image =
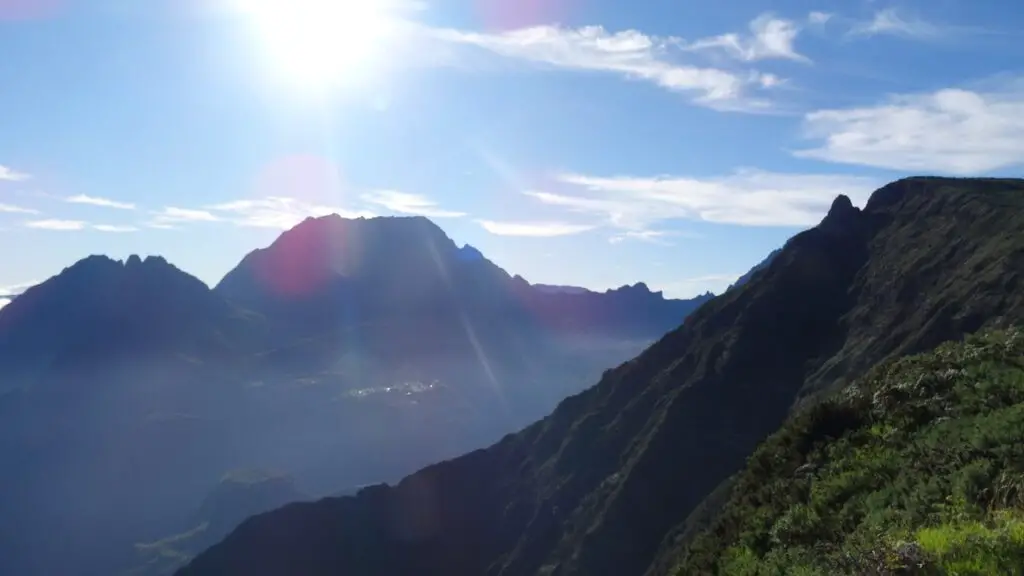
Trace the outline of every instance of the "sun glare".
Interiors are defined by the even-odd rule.
[[[368,70],[380,52],[382,43],[389,32],[389,19],[381,0],[239,0],[243,11],[250,17],[266,49],[275,73],[283,74],[286,80],[304,88],[317,89],[345,82]]]

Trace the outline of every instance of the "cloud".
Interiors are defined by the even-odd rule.
[[[0,309],[2,309],[6,306],[11,303],[11,300],[7,299],[0,298]]]
[[[32,177],[28,174],[18,172],[8,167],[0,165],[0,181],[4,181],[17,182],[29,180]]]
[[[153,213],[153,217],[150,221],[146,223],[146,227],[161,229],[175,229],[177,225],[200,222],[215,222],[220,221],[220,218],[205,210],[186,209],[174,207],[166,207],[161,210]]]
[[[130,233],[140,231],[137,227],[133,226],[115,225],[108,225],[102,224],[100,225],[94,225],[93,229],[101,232],[112,233]]]
[[[711,106],[724,106],[731,101],[741,100],[750,85],[761,86],[755,75],[742,74],[722,69],[689,65],[678,62],[672,52],[681,52],[679,39],[650,36],[636,30],[610,32],[600,26],[588,26],[574,29],[548,25],[495,33],[482,33],[444,29],[432,31],[434,36],[448,42],[475,46],[505,57],[566,69],[613,73],[650,82],[671,91],[693,93],[697,102]],[[744,108],[734,103],[731,108],[740,109]]]
[[[832,13],[828,13],[819,11],[813,11],[808,14],[807,19],[810,24],[815,25],[823,25],[829,22],[833,17]]]
[[[673,245],[667,239],[673,237],[680,237],[697,238],[701,236],[687,232],[668,230],[630,230],[614,235],[609,238],[609,242],[613,244],[618,244],[628,240],[633,240],[663,245]]]
[[[102,198],[89,196],[82,194],[70,197],[65,199],[66,202],[76,204],[83,204],[102,207],[125,210],[133,210],[137,207],[132,203],[128,203]]]
[[[337,207],[311,204],[293,198],[283,197],[269,197],[264,199],[250,200],[241,200],[209,206],[209,210],[223,214],[223,218],[240,226],[281,229],[289,229],[309,217],[318,217],[333,214],[348,218],[371,217],[375,215],[368,211],[352,211]]]
[[[892,96],[884,103],[867,107],[819,110],[806,115],[804,123],[807,138],[820,141],[819,147],[797,151],[796,156],[840,163],[861,165],[905,171],[945,173],[959,175],[983,174],[995,170],[1024,164],[1024,82],[1017,82],[997,91],[975,91],[951,88],[930,93]]]
[[[39,211],[34,209],[13,205],[4,204],[0,204],[0,213],[8,213],[31,214],[39,214]]]
[[[11,285],[4,286],[0,286],[0,295],[9,296],[19,295],[29,288],[38,284],[38,281],[30,281]]]
[[[696,51],[703,50],[722,50],[736,58],[745,61],[752,61],[768,59],[787,59],[802,62],[810,62],[810,59],[795,50],[794,43],[800,31],[800,27],[793,21],[775,17],[771,14],[762,14],[749,23],[750,35],[745,37],[735,33],[730,33],[699,40],[684,46],[688,50]]]
[[[25,222],[24,227],[35,229],[57,231],[77,231],[85,229],[87,225],[86,222],[74,220],[49,219]]]
[[[360,197],[366,202],[382,206],[390,211],[404,214],[419,215],[434,218],[456,218],[466,216],[466,213],[441,209],[435,202],[422,195],[388,190],[379,190],[364,194]]]
[[[880,35],[892,35],[915,39],[923,39],[936,38],[942,34],[944,28],[917,18],[904,16],[896,8],[888,8],[876,12],[871,20],[860,22],[855,22],[847,34],[851,36],[870,37]]]
[[[477,220],[477,222],[486,230],[493,234],[503,236],[538,237],[552,237],[572,235],[592,230],[595,226],[552,221],[542,222]]]
[[[659,223],[682,219],[751,226],[807,226],[816,224],[826,213],[836,195],[845,194],[860,204],[881,184],[872,178],[837,175],[791,174],[742,169],[726,176],[710,178],[692,178],[676,176],[660,176],[652,177],[630,176],[600,177],[575,174],[559,174],[552,185],[561,188],[560,192],[527,191],[526,194],[545,204],[562,207],[573,212],[601,217],[608,225],[625,230],[649,234],[653,226]]]

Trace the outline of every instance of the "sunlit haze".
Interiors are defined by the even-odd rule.
[[[264,45],[260,47],[274,73],[304,89],[319,91],[343,84],[352,76],[365,73],[376,64],[388,36],[394,34],[393,7],[384,4],[388,0],[237,0],[235,9],[253,25]]]

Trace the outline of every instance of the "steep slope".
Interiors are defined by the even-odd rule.
[[[655,570],[691,511],[723,480],[739,469],[757,444],[780,426],[796,401],[807,395],[828,391],[864,374],[871,366],[889,357],[920,351],[994,323],[1024,320],[1024,294],[1019,290],[1024,259],[1024,182],[1013,180],[960,180],[916,178],[898,181],[877,191],[862,212],[841,196],[820,225],[791,239],[768,267],[747,284],[705,304],[681,326],[628,363],[606,373],[598,385],[561,403],[551,416],[485,450],[424,469],[393,487],[382,486],[362,491],[355,497],[294,505],[251,519],[180,572],[183,576],[234,574],[377,574],[621,576]]]
[[[943,345],[933,352],[886,363],[830,399],[798,413],[756,450],[735,482],[731,498],[710,526],[681,555],[675,574],[722,574],[741,576],[764,574],[849,575],[872,574],[1019,574],[1024,563],[1024,398],[1024,335],[1017,329],[972,337],[965,343]]]

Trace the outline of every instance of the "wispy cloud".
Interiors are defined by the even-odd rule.
[[[10,296],[15,295],[19,295],[29,288],[38,284],[38,281],[33,280],[33,281],[24,282],[11,285],[0,286],[0,295]]]
[[[19,182],[28,180],[32,177],[28,174],[16,171],[8,167],[0,165],[0,181]]]
[[[807,19],[808,23],[818,26],[824,25],[828,23],[833,18],[833,14],[825,12],[819,11],[813,11],[808,14]]]
[[[14,205],[6,204],[0,204],[0,213],[34,214],[39,214],[39,211],[34,209]]]
[[[747,96],[750,87],[764,87],[757,74],[687,64],[680,61],[682,40],[675,38],[665,38],[648,35],[636,30],[611,32],[600,26],[588,26],[574,29],[548,25],[497,33],[483,33],[445,29],[433,31],[434,36],[448,42],[475,46],[505,57],[566,69],[612,73],[653,83],[668,90],[693,94],[696,102],[715,107],[743,109],[737,102]]]
[[[663,245],[670,245],[673,243],[668,239],[676,237],[699,238],[698,234],[672,230],[630,230],[613,235],[609,239],[609,243],[616,244],[631,240]]]
[[[936,38],[942,35],[944,28],[919,18],[906,15],[894,8],[888,8],[876,12],[871,20],[853,23],[847,35],[857,37],[868,37],[880,35],[892,35],[915,39],[929,39]]]
[[[87,222],[75,220],[48,219],[38,220],[25,222],[24,226],[28,228],[35,229],[57,231],[79,231],[85,229],[88,224]]]
[[[596,226],[569,223],[556,221],[506,221],[478,220],[477,222],[486,230],[493,234],[503,236],[536,237],[552,237],[572,235],[592,230]]]
[[[821,142],[817,147],[796,152],[797,156],[835,162],[907,171],[944,173],[960,175],[982,174],[1002,168],[1024,165],[1024,80],[1003,85],[999,90],[981,91],[953,88],[922,94],[897,95],[878,105],[854,108],[818,110],[805,116],[806,136]]]
[[[146,224],[147,227],[160,229],[172,229],[182,224],[206,222],[217,222],[221,219],[210,212],[205,210],[187,209],[175,207],[166,207],[161,210],[152,213],[152,217]]]
[[[543,203],[602,218],[608,225],[628,231],[649,232],[657,224],[680,219],[699,220],[717,223],[758,226],[806,226],[815,224],[824,216],[836,195],[845,194],[861,204],[881,183],[871,178],[839,175],[789,174],[743,169],[726,176],[714,178],[693,178],[674,176],[625,176],[603,177],[574,174],[559,174],[551,185],[561,188],[559,192],[527,191],[528,195]]]
[[[388,190],[378,190],[363,194],[361,198],[366,202],[381,206],[393,212],[405,214],[426,216],[432,218],[456,218],[466,216],[467,213],[442,209],[432,200],[422,195]]]
[[[116,209],[125,210],[133,210],[137,207],[131,203],[122,202],[104,198],[87,196],[81,193],[80,195],[72,196],[65,199],[66,202],[76,204],[82,204]]]
[[[348,218],[371,217],[375,215],[368,211],[353,211],[338,207],[312,204],[292,198],[282,197],[270,197],[262,199],[233,201],[206,207],[211,211],[224,216],[222,218],[240,226],[281,229],[289,229],[309,217],[317,217],[333,214]],[[222,219],[219,215],[214,219]]]
[[[752,61],[768,59],[787,59],[802,62],[810,62],[810,59],[796,51],[794,43],[801,30],[799,25],[793,21],[776,17],[769,13],[759,16],[749,23],[750,35],[730,33],[703,39],[684,45],[687,50],[722,50],[736,58],[745,61]]]
[[[139,228],[134,226],[120,225],[111,225],[101,224],[99,225],[94,225],[93,229],[101,232],[112,233],[130,233],[139,231]]]

